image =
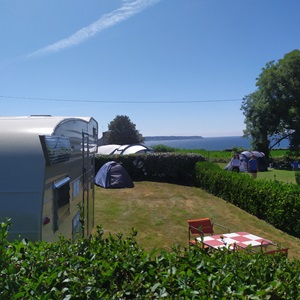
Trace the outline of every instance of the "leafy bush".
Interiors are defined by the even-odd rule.
[[[151,253],[146,253],[135,241],[136,230],[132,230],[131,236],[125,238],[120,234],[103,237],[103,231],[102,227],[97,227],[97,234],[89,239],[83,239],[75,244],[64,238],[54,243],[32,243],[27,241],[8,243],[5,238],[9,225],[1,222],[0,267],[0,299],[147,299],[296,299],[300,293],[300,281],[299,276],[300,262],[296,260],[290,261],[282,256],[265,256],[261,254],[251,254],[246,251],[239,251],[231,253],[224,251],[208,252],[199,247],[183,248],[174,245],[171,252],[153,250]]]
[[[168,146],[161,144],[157,145],[154,145],[150,147],[156,152],[165,153],[171,152],[175,152],[179,150],[178,149]]]

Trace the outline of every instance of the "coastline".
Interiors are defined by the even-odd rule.
[[[154,141],[167,140],[182,140],[195,139],[204,138],[201,136],[145,136],[144,139],[146,141],[151,141],[156,140]]]
[[[240,136],[233,136],[211,137],[197,137],[193,136],[189,137],[188,136],[182,137],[176,136],[175,140],[172,136],[162,136],[155,139],[149,139],[149,137],[144,137],[145,139],[144,144],[148,147],[159,145],[163,145],[175,148],[184,149],[202,149],[210,151],[222,151],[228,149],[236,148],[240,148],[244,150],[256,150],[258,149],[252,149],[251,139]],[[288,141],[284,141],[274,149],[284,149],[288,148]]]

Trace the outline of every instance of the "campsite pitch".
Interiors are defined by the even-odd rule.
[[[172,184],[152,182],[135,182],[135,187],[127,189],[105,189],[100,187],[96,187],[95,192],[95,226],[100,225],[104,228],[105,235],[121,233],[125,236],[129,236],[133,227],[137,229],[138,233],[136,238],[138,242],[145,250],[149,251],[155,248],[163,248],[167,250],[171,249],[172,245],[178,244],[184,247],[188,247],[188,241],[187,220],[195,218],[208,217],[212,218],[214,222],[226,225],[232,231],[246,231],[266,238],[290,248],[289,253],[289,258],[296,257],[300,259],[300,240],[284,233],[263,221],[249,214],[229,203],[221,199],[211,195],[198,188],[182,186]]]

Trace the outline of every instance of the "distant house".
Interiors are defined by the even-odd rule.
[[[108,136],[109,132],[107,131],[102,133],[102,137],[99,139],[98,140],[98,146],[107,145],[108,143]]]

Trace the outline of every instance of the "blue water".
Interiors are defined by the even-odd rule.
[[[234,147],[240,147],[246,150],[252,150],[251,143],[251,139],[245,138],[238,136],[229,136],[227,137],[210,137],[189,139],[163,140],[159,140],[145,141],[144,144],[150,147],[154,145],[165,145],[171,147],[183,149],[195,149],[216,150],[221,150],[230,149]],[[277,148],[275,147],[274,149],[285,148],[289,147],[287,141],[283,141]]]

